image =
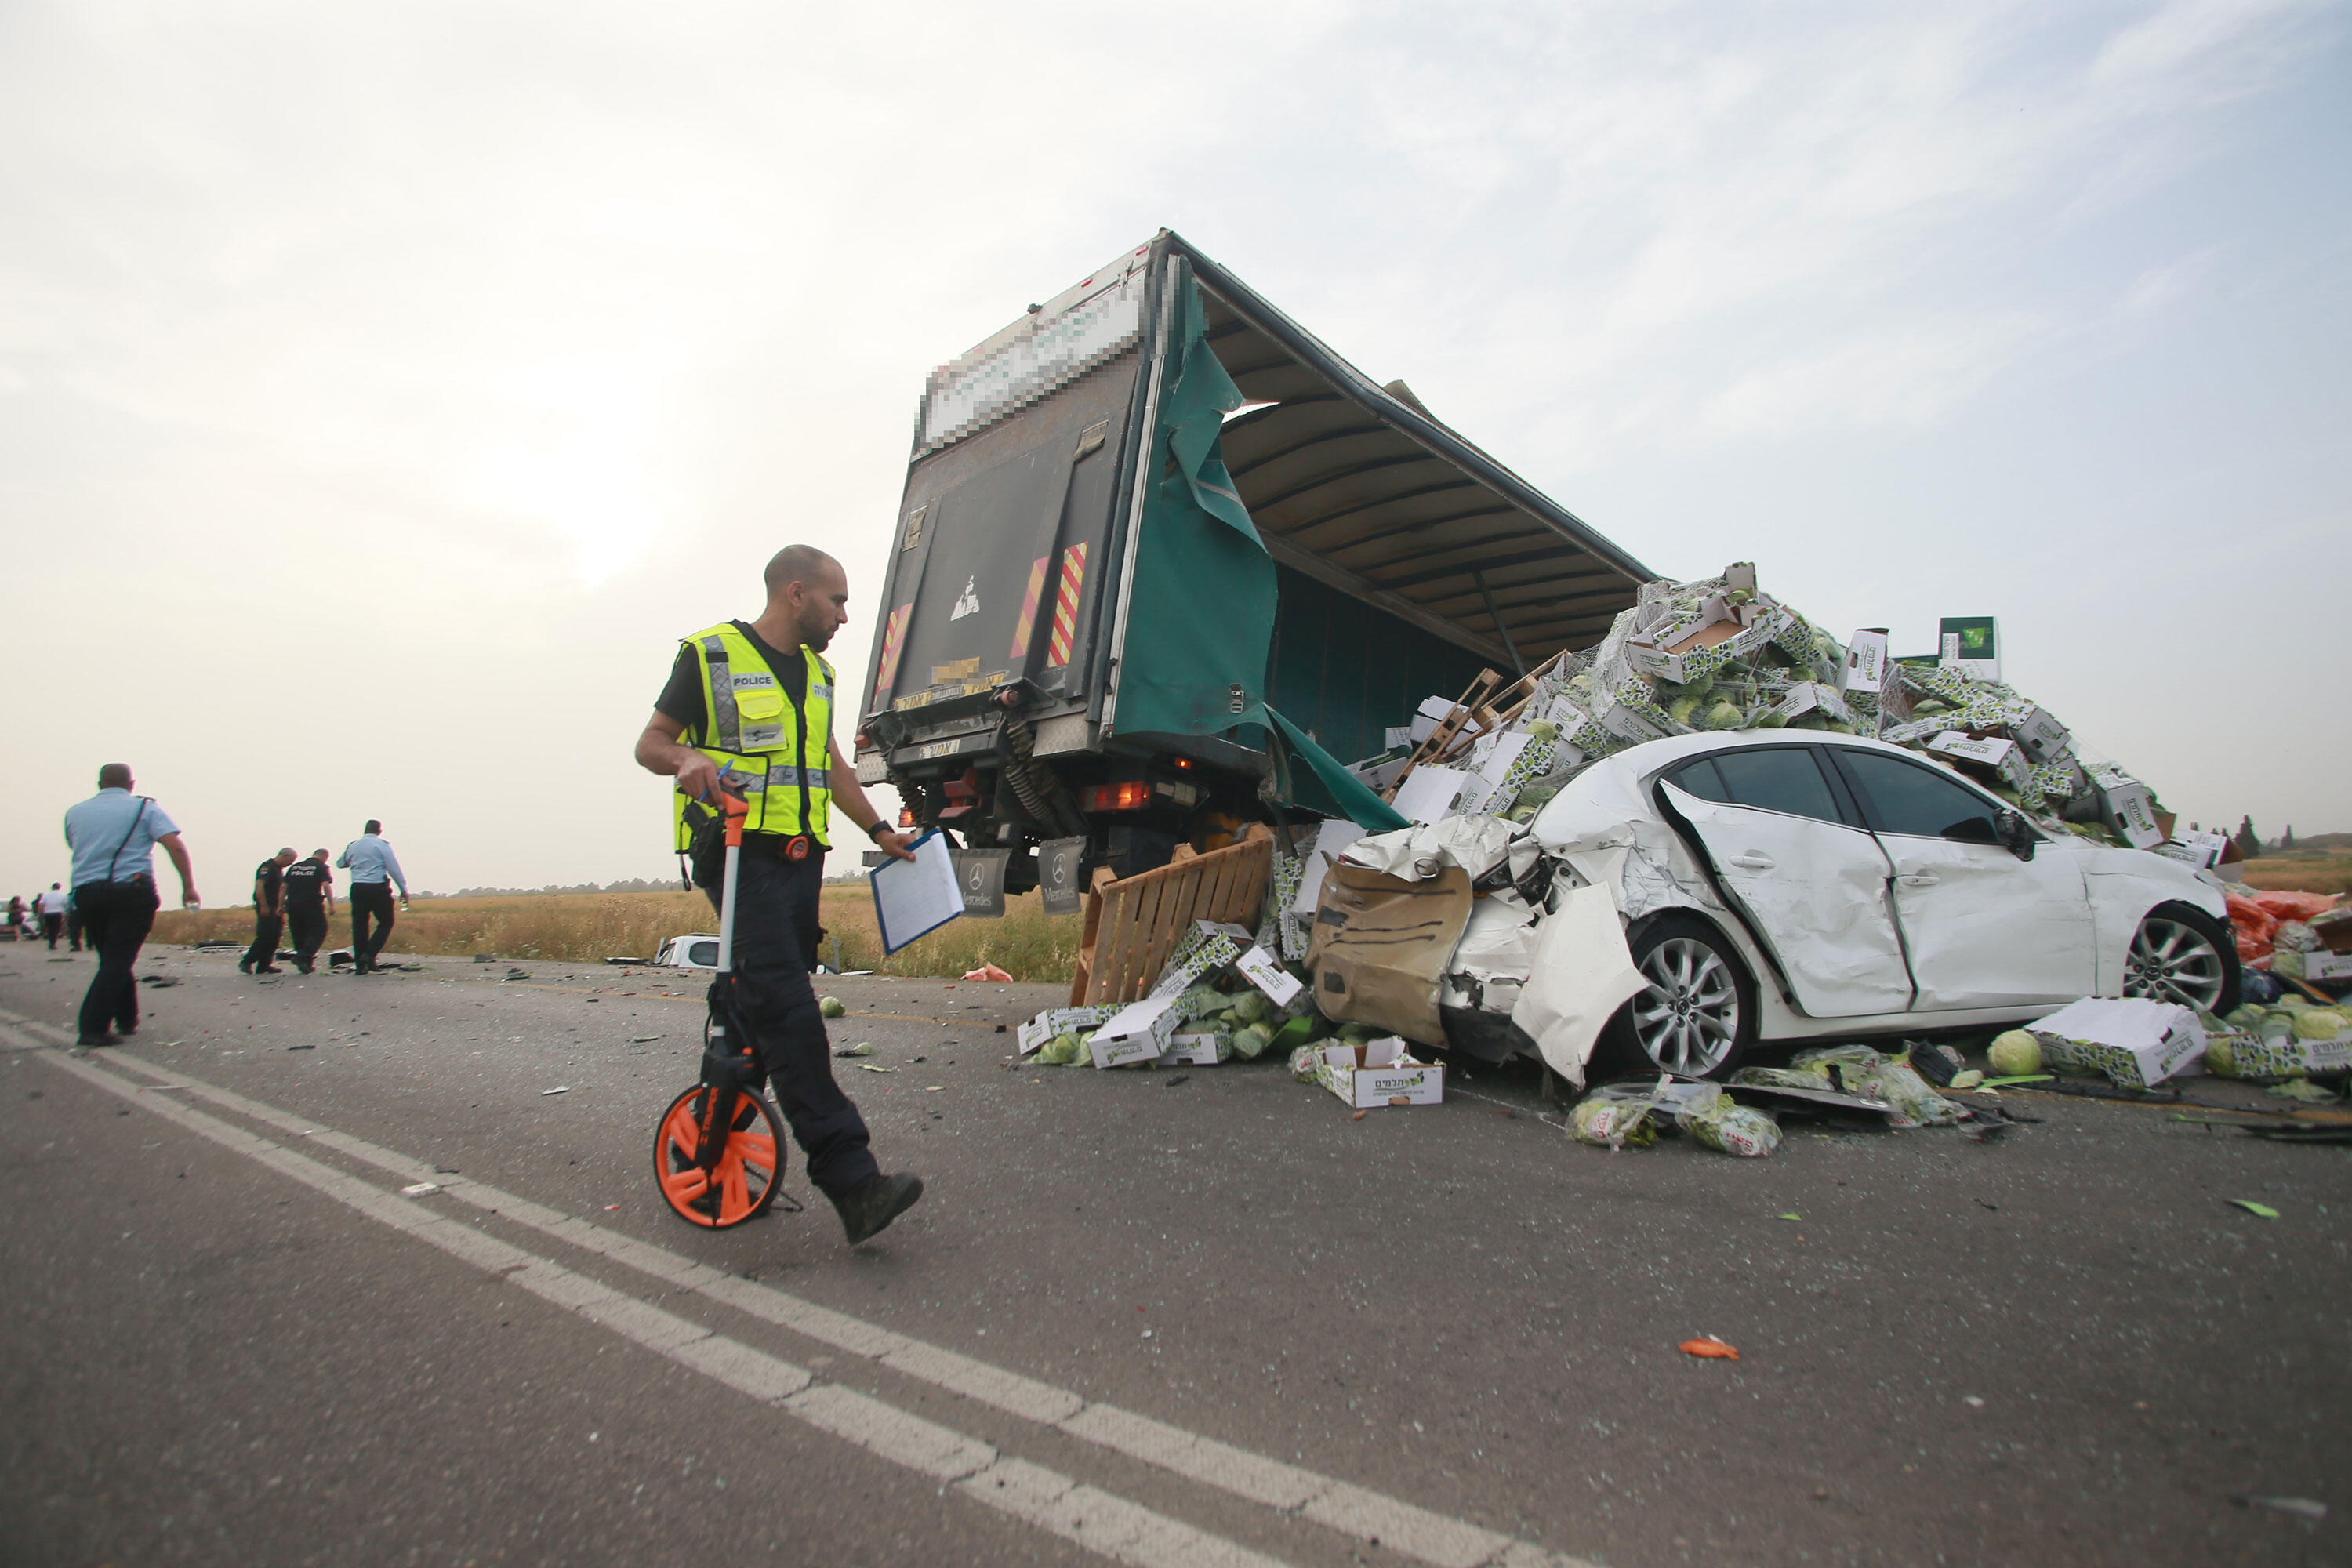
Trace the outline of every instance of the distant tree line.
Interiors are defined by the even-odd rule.
[[[464,888],[451,894],[424,892],[415,895],[419,898],[467,898],[646,892],[678,890],[678,880],[674,877],[657,879],[632,879],[600,885],[593,882],[575,885],[548,885],[538,888],[509,888],[482,887]]]

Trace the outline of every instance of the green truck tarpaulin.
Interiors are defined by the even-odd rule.
[[[1224,415],[1245,400],[1210,347],[1197,286],[1188,278],[1176,303],[1170,358],[1179,368],[1161,396],[1154,450],[1154,470],[1168,469],[1147,498],[1136,554],[1116,719],[1120,731],[1219,735],[1242,728],[1267,727],[1279,734],[1278,749],[1306,767],[1289,768],[1272,757],[1285,800],[1381,831],[1410,825],[1299,729],[1265,706],[1264,691],[1277,598],[1276,572],[1221,456],[1220,435]]]

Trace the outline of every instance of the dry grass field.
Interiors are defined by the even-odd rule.
[[[2263,889],[2332,893],[2352,892],[2352,853],[2332,849],[2268,852],[2234,868],[2248,886]]]
[[[701,893],[668,892],[567,894],[423,900],[397,918],[386,951],[389,954],[448,955],[494,953],[500,958],[598,962],[611,955],[650,956],[667,936],[716,930],[716,914]],[[1008,914],[1001,920],[959,920],[885,960],[880,951],[869,892],[858,884],[826,887],[822,899],[828,936],[820,956],[830,964],[837,937],[841,967],[900,975],[956,975],[991,962],[1024,981],[1066,981],[1075,964],[1080,917],[1046,915],[1034,893],[1008,900]],[[152,941],[185,944],[211,938],[251,939],[250,908],[232,908],[188,914],[170,910],[158,916]],[[349,943],[348,921],[339,915],[331,927],[330,948]]]

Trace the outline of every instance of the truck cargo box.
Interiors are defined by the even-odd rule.
[[[1458,691],[1483,668],[1507,672],[1598,640],[1651,574],[1638,562],[1432,416],[1402,383],[1378,385],[1179,237],[1163,230],[930,375],[919,407],[856,742],[860,779],[896,784],[916,821],[950,826],[971,847],[1005,847],[1007,891],[1035,885],[1034,845],[1084,840],[1084,860],[1130,874],[1286,804],[1267,779],[1269,709],[1342,761],[1371,753],[1424,696]]]

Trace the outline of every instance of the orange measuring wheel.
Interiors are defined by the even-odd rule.
[[[667,1203],[680,1218],[703,1228],[729,1228],[765,1213],[780,1193],[783,1166],[783,1130],[777,1112],[761,1095],[739,1094],[727,1143],[712,1172],[707,1174],[696,1163],[703,1096],[711,1091],[698,1085],[680,1093],[659,1120],[654,1152],[655,1177]]]

